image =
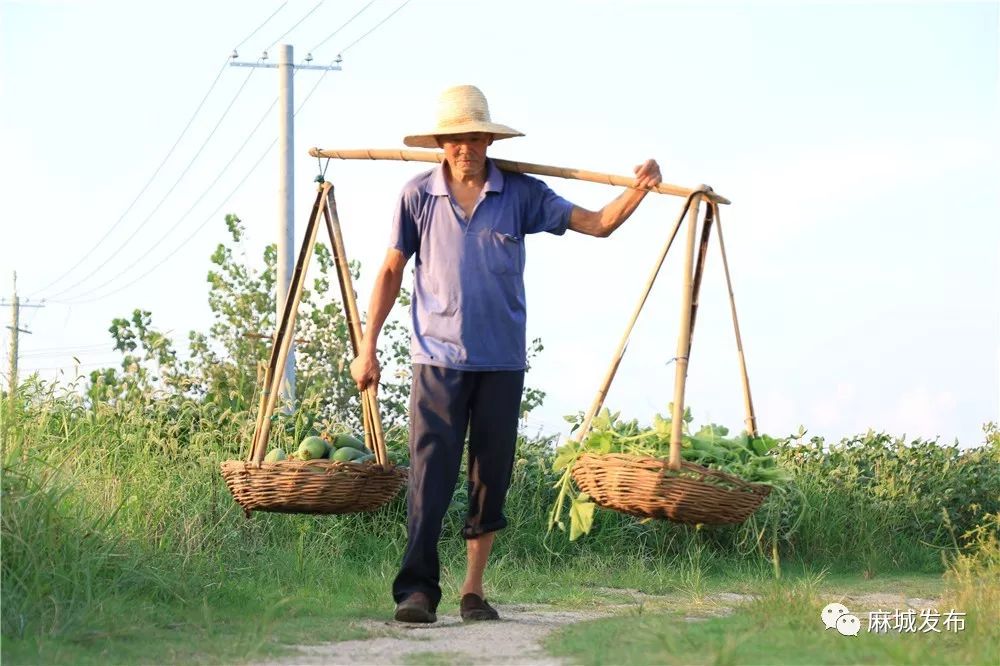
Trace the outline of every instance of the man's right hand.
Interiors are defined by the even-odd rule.
[[[360,391],[370,387],[377,388],[380,377],[380,367],[375,352],[367,353],[363,352],[352,361],[350,365],[351,376],[355,381]]]

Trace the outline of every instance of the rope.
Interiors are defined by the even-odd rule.
[[[325,176],[330,163],[330,158],[327,158],[326,165],[324,166],[321,158],[317,157],[318,167],[319,173],[313,181],[321,184],[326,181]]]

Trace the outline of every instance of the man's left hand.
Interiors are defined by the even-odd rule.
[[[662,180],[659,165],[654,159],[649,159],[640,165],[636,166],[634,170],[636,177],[636,182],[634,186],[639,189],[651,189],[660,184]]]

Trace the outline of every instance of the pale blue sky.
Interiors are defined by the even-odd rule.
[[[894,3],[452,2],[412,0],[383,26],[349,47],[403,1],[378,0],[313,55],[326,64],[345,48],[342,73],[301,72],[295,79],[297,104],[317,86],[296,120],[297,222],[301,233],[312,199],[316,161],[307,156],[308,147],[402,147],[401,136],[432,126],[436,93],[455,83],[475,83],[488,95],[494,118],[528,135],[494,145],[495,156],[623,174],[647,156],[659,159],[666,181],[686,186],[707,183],[734,202],[721,210],[752,388],[762,430],[782,435],[801,425],[833,439],[872,428],[971,444],[1000,408],[1000,208],[997,116],[998,3]],[[276,233],[277,155],[271,152],[232,197],[234,190],[277,134],[275,71],[228,68],[153,185],[98,247],[163,159],[233,49],[277,8],[282,9],[240,49],[241,59],[253,59],[317,5],[319,0],[146,3],[0,0],[0,173],[5,190],[0,200],[0,294],[9,299],[11,271],[18,270],[20,295],[48,306],[22,314],[33,334],[22,337],[22,369],[71,367],[74,352],[88,369],[113,361],[107,330],[111,320],[142,306],[182,347],[188,330],[208,327],[205,275],[214,245],[224,238],[223,213],[236,211],[250,228],[246,251],[255,258]],[[550,395],[528,427],[558,432],[562,415],[588,407],[681,201],[652,195],[622,229],[609,239],[532,237],[528,246],[529,337],[542,337],[546,347],[527,380]],[[645,421],[671,401],[679,305],[680,245],[674,247],[637,327],[606,404]],[[709,258],[689,375],[688,401],[697,417],[740,427],[742,408],[731,325],[716,247]],[[350,254],[363,263],[362,308],[367,300],[372,270],[383,256],[393,203],[402,183],[423,166],[389,162],[335,162],[330,165]],[[295,44],[297,61],[369,2],[327,0],[281,41]],[[611,187],[555,179],[549,184],[578,205],[597,209],[618,193]],[[245,81],[232,109],[183,179],[178,178]],[[265,122],[227,169],[223,169],[262,117]],[[49,290],[39,290],[83,258],[79,267]],[[177,249],[148,277],[120,290]]]

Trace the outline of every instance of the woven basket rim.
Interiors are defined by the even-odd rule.
[[[601,465],[606,460],[612,460],[631,465],[645,467],[651,471],[661,472],[667,475],[681,476],[676,471],[669,469],[669,463],[667,459],[638,454],[618,453],[597,454],[585,452],[578,457],[574,467],[582,463]],[[699,475],[698,481],[704,483],[706,477],[721,481],[733,486],[734,490],[751,493],[757,495],[768,495],[773,488],[768,484],[752,483],[732,474],[708,468],[686,460],[681,460],[681,471]]]
[[[408,473],[408,467],[391,463],[383,466],[372,460],[360,462],[348,461],[335,461],[321,458],[306,461],[290,459],[274,462],[266,462],[256,463],[245,459],[235,460],[227,460],[220,463],[220,467],[224,470],[231,469],[253,469],[256,473],[279,472],[286,470],[292,470],[299,471],[319,467],[316,471],[326,471],[332,469],[359,470],[377,470],[381,472],[390,472],[397,470]]]
[[[372,510],[392,499],[408,480],[408,468],[400,466],[383,466],[371,460],[360,463],[319,459],[307,461],[294,460],[260,464],[245,460],[229,460],[221,463],[221,472],[233,497],[248,514],[252,511],[274,511],[288,513],[352,513]]]

